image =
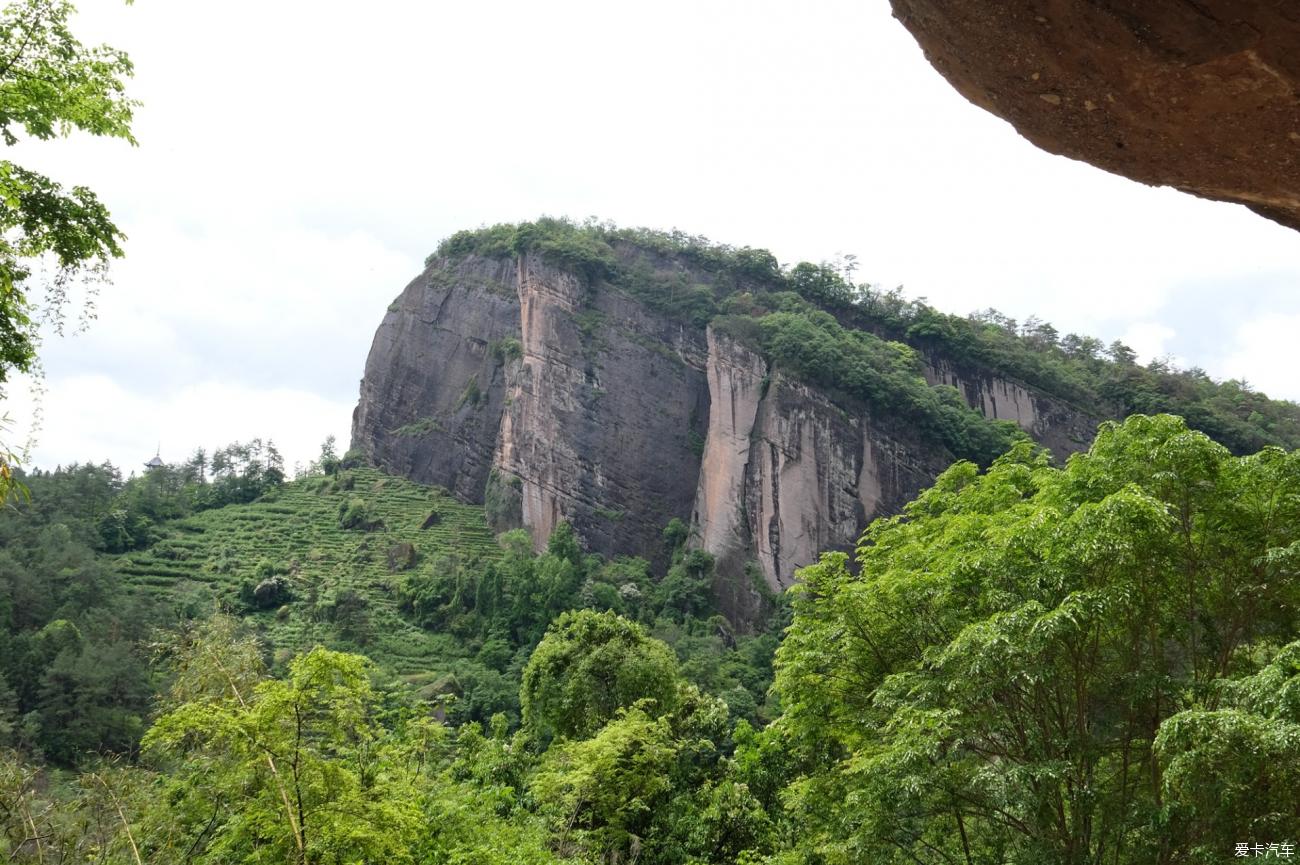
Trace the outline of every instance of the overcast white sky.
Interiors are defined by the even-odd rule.
[[[272,437],[292,462],[309,460],[329,432],[345,443],[366,352],[385,309],[441,238],[460,228],[550,214],[686,230],[732,244],[768,247],[785,263],[857,253],[860,275],[961,314],[992,305],[1020,319],[1034,313],[1062,329],[1124,339],[1146,357],[1170,353],[1219,377],[1242,377],[1272,395],[1300,399],[1300,237],[1242,209],[1143,186],[1034,149],[1003,122],[966,103],[925,61],[884,0],[772,2],[377,2],[210,0],[81,0],[76,33],[126,49],[136,64],[137,147],[87,138],[12,147],[5,157],[99,192],[130,238],[89,332],[47,342],[42,352],[48,374],[34,464],[110,459],[129,470],[161,448],[164,460],[250,436]],[[30,413],[30,400],[18,383],[6,409],[20,421]]]

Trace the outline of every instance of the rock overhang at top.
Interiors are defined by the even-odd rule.
[[[1209,199],[1239,203],[1290,228],[1300,229],[1300,4],[1284,0],[891,0],[894,14],[915,37],[933,66],[969,101],[1010,122],[1022,136],[1044,150],[1080,160],[1146,184],[1168,186]]]

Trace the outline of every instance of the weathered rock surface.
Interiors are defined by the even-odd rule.
[[[703,335],[657,315],[617,292],[589,288],[575,276],[545,265],[535,256],[526,256],[519,264],[518,287],[522,328],[522,365],[512,380],[493,463],[502,475],[520,479],[522,518],[540,549],[559,521],[569,521],[592,550],[657,559],[662,553],[661,531],[670,519],[690,514],[701,458],[693,442],[703,440],[709,405],[703,373],[705,350]]]
[[[994,376],[979,370],[961,369],[943,357],[926,358],[924,371],[927,382],[933,385],[946,385],[956,388],[968,405],[978,409],[985,417],[1013,422],[1048,449],[1062,462],[1071,454],[1086,449],[1094,436],[1100,419],[1058,399],[1036,391],[1016,382]]]
[[[912,439],[863,413],[844,410],[815,389],[770,370],[758,354],[709,328],[707,335],[709,350],[710,421],[693,516],[700,546],[715,556],[720,574],[741,574],[747,561],[756,563],[767,586],[776,592],[790,585],[796,568],[812,563],[823,550],[851,548],[871,518],[896,511],[953,461],[945,450]],[[737,595],[732,604],[743,607],[744,598]]]
[[[366,364],[359,402],[353,416],[352,441],[378,466],[398,475],[444,486],[464,500],[481,504],[492,459],[506,391],[504,365],[490,348],[519,332],[519,306],[514,263],[471,258],[457,263],[435,262],[410,283],[389,309],[377,331]]]
[[[395,573],[410,569],[416,564],[417,554],[414,545],[408,542],[402,542],[389,546],[386,552],[387,564],[389,571]]]
[[[526,525],[540,550],[559,521],[569,521],[588,549],[610,555],[640,555],[662,567],[662,529],[674,517],[692,523],[694,544],[716,556],[720,607],[737,622],[747,621],[761,603],[757,580],[778,591],[824,550],[850,548],[870,518],[896,512],[953,460],[951,454],[892,419],[845,405],[769,366],[762,356],[719,331],[697,328],[652,310],[609,285],[589,281],[529,254],[516,261],[434,260],[390,308],[374,338],[353,423],[353,442],[375,465],[419,481],[444,486],[464,500],[485,503],[495,529]],[[930,356],[926,372],[932,383],[952,385],[987,416],[1013,420],[1063,456],[1087,444],[1097,421],[1042,393]],[[655,262],[655,266],[682,268],[681,262]]]
[[[913,33],[933,65],[971,102],[1011,122],[1022,135],[1045,150],[1085,161],[1144,183],[1170,186],[1207,198],[1241,203],[1289,227],[1300,229],[1300,4],[1270,0],[1011,0],[995,3],[978,0],[891,0],[895,16]]]

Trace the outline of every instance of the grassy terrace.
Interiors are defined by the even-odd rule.
[[[117,569],[136,590],[167,595],[178,616],[200,614],[216,604],[244,613],[274,649],[277,665],[298,650],[317,644],[363,651],[392,672],[417,685],[435,680],[463,650],[451,636],[428,632],[407,620],[397,609],[394,588],[402,575],[389,570],[387,550],[405,541],[417,549],[416,569],[431,568],[441,555],[495,557],[500,553],[480,507],[461,504],[445,492],[367,469],[354,469],[334,478],[307,478],[290,483],[258,502],[207,511],[166,526],[167,535],[150,548],[117,557]],[[282,606],[251,612],[241,598],[241,588],[258,584],[271,571],[290,585],[292,598]],[[340,509],[357,498],[365,500],[373,530],[339,528]]]

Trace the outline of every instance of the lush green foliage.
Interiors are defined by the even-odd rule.
[[[1136,417],[1103,428],[1091,450],[1056,470],[1028,446],[1019,446],[981,476],[971,464],[955,465],[900,516],[873,523],[858,551],[862,574],[851,574],[841,553],[803,570],[793,624],[779,652],[778,686],[786,712],[779,723],[802,747],[803,777],[788,788],[790,811],[808,833],[802,846],[832,862],[1220,862],[1241,839],[1285,840],[1295,828],[1294,766],[1300,758],[1294,711],[1296,638],[1299,633],[1300,455],[1273,449],[1239,458],[1174,417]]]
[[[284,479],[274,446],[256,441],[221,448],[209,459],[201,452],[184,465],[158,467],[125,481],[112,465],[77,465],[23,477],[31,496],[15,503],[0,524],[0,746],[14,744],[41,751],[51,762],[70,764],[89,751],[132,753],[143,730],[151,693],[143,644],[149,629],[167,612],[169,600],[151,593],[132,598],[132,569],[99,554],[141,549],[160,540],[169,522],[197,511],[257,497],[275,489]],[[181,552],[164,550],[166,569],[173,572]],[[263,601],[276,575],[264,573]]]
[[[589,737],[613,719],[618,711],[645,700],[645,709],[656,716],[672,711],[676,701],[677,659],[667,645],[649,637],[638,625],[612,613],[583,610],[560,615],[537,647],[523,673],[521,699],[524,724],[536,739],[547,740],[555,736],[571,739]]]
[[[924,379],[918,354],[904,343],[883,340],[870,332],[843,327],[833,316],[796,297],[774,295],[781,311],[765,313],[761,310],[742,320],[755,324],[764,352],[783,369],[833,392],[862,400],[883,417],[905,417],[915,428],[940,440],[953,454],[985,465],[1026,435],[1010,421],[990,421],[967,406],[954,388],[929,386]],[[724,322],[724,329],[737,330],[734,317]]]
[[[477,511],[415,486],[353,467],[284,484],[266,501],[211,510],[163,526],[160,546],[197,540],[176,563],[222,576],[206,591],[243,616],[195,619],[161,641],[152,674],[138,656],[114,660],[87,618],[44,616],[20,657],[83,659],[51,668],[38,692],[75,702],[36,707],[59,737],[34,742],[65,763],[81,756],[80,776],[33,764],[28,677],[0,688],[0,731],[27,753],[0,753],[0,854],[15,862],[202,863],[641,863],[645,865],[847,863],[1218,862],[1244,842],[1295,843],[1300,733],[1300,456],[1273,448],[1240,458],[1171,417],[1139,417],[1104,427],[1092,449],[1060,470],[1022,443],[984,472],[959,462],[897,517],[877,521],[863,537],[856,574],[837,553],[804,570],[778,663],[779,715],[758,711],[774,637],[730,635],[706,603],[711,562],[683,548],[683,524],[664,531],[674,564],[657,582],[643,562],[585,556],[566,527],[536,556],[526,535],[510,531],[493,544]],[[100,731],[117,729],[103,711],[126,711],[118,683],[95,685],[100,666],[107,677],[134,670],[135,730],[149,729],[128,763],[93,764],[78,716]],[[331,537],[353,552],[331,571],[279,567],[284,552]],[[385,529],[340,529],[338,507],[360,496]],[[178,592],[183,582],[105,585],[132,601]],[[234,591],[251,580],[285,585],[282,607]],[[365,555],[405,536],[418,554]],[[59,532],[97,538],[97,522],[70,520]],[[31,586],[5,597],[30,620]],[[59,566],[60,580],[97,561],[83,545],[81,563]],[[142,696],[150,681],[163,685],[153,717]],[[407,622],[386,590],[438,635]],[[336,649],[362,643],[378,662]],[[458,531],[456,542],[421,534]],[[108,580],[114,559],[97,560]]]
[[[737,636],[713,610],[711,558],[681,550],[681,533],[671,537],[678,554],[666,577],[656,579],[643,559],[606,560],[582,554],[568,526],[563,524],[543,554],[534,556],[527,534],[513,531],[493,540],[481,510],[457,503],[444,493],[363,469],[325,449],[315,474],[285,484],[264,459],[273,448],[235,445],[179,466],[162,466],[124,482],[113,467],[82,465],[31,475],[33,499],[0,519],[0,619],[0,744],[19,744],[59,763],[73,763],[89,751],[133,753],[149,711],[146,637],[153,624],[206,616],[218,608],[247,617],[271,647],[276,668],[316,644],[343,650],[363,649],[378,665],[442,706],[451,721],[487,721],[498,712],[519,722],[519,682],[530,653],[554,618],[571,609],[608,610],[628,616],[671,644],[687,678],[723,698],[737,716],[759,722],[773,714],[765,699],[779,619],[765,632]],[[214,502],[246,499],[261,490],[258,502],[212,507]]]
[[[184,466],[162,466],[125,481],[113,466],[78,465],[25,477],[33,495],[0,514],[0,747],[18,745],[62,765],[78,761],[88,752],[132,754],[146,725],[152,688],[148,675],[148,634],[155,625],[208,614],[218,605],[250,613],[270,626],[277,641],[290,648],[327,637],[351,645],[346,636],[364,636],[371,619],[385,627],[390,615],[399,627],[385,628],[402,650],[430,639],[393,613],[391,600],[347,593],[355,567],[346,556],[312,572],[313,582],[303,570],[310,557],[325,561],[335,553],[312,545],[293,511],[270,504],[217,507],[218,503],[284,493],[328,512],[337,499],[305,489],[328,480],[319,477],[282,490],[275,448],[255,443],[220,448],[210,460],[200,454]],[[474,527],[475,508],[449,509],[448,526],[426,533],[457,542],[464,521]],[[315,633],[297,630],[301,620],[278,612],[294,598],[321,622]],[[410,518],[418,522],[428,514],[427,493],[422,492]],[[484,549],[495,549],[478,513],[478,539]],[[334,530],[342,540],[356,534]],[[286,534],[266,531],[273,524]]]
[[[563,740],[542,751],[521,731],[510,737],[504,717],[493,718],[489,737],[474,722],[451,732],[430,717],[432,708],[376,679],[372,664],[360,656],[315,649],[292,660],[283,679],[267,677],[259,645],[230,618],[219,615],[168,642],[164,655],[171,684],[162,700],[162,713],[146,736],[139,765],[91,771],[68,782],[31,767],[12,753],[0,756],[0,853],[16,863],[66,861],[94,856],[109,863],[169,863],[286,862],[309,865],[349,862],[466,863],[522,863],[639,861],[657,863],[735,860],[731,852],[747,838],[769,846],[770,826],[743,785],[728,779],[726,706],[678,678],[668,683],[676,695],[669,714],[639,698],[582,739]]]
[[[208,681],[194,689],[194,675],[180,676],[172,694],[178,698],[156,722],[142,744],[172,776],[165,798],[177,832],[202,839],[208,831],[204,855],[210,861],[248,860],[274,862],[411,862],[421,827],[416,771],[422,755],[415,749],[442,732],[427,721],[401,717],[387,727],[380,721],[386,708],[370,683],[367,659],[317,648],[292,660],[285,680],[266,679],[249,686],[256,675],[256,647],[229,642],[230,628],[219,626],[216,634],[205,633],[182,646],[180,663],[190,672],[210,666]]]
[[[1201,708],[1183,711],[1162,724],[1155,741],[1156,752],[1165,768],[1164,782],[1170,795],[1172,823],[1191,859],[1208,863],[1221,859],[1224,839],[1293,839],[1300,809],[1300,764],[1296,760],[1300,738],[1300,641],[1295,641],[1275,653],[1273,647],[1264,646],[1256,661],[1273,656],[1255,675],[1215,682],[1219,692]]]
[[[86,751],[131,752],[142,732],[152,690],[147,675],[147,655],[139,647],[155,617],[150,603],[133,603],[113,567],[97,555],[92,545],[103,545],[95,509],[111,502],[111,472],[78,469],[68,474],[87,484],[92,495],[77,508],[46,510],[44,477],[31,506],[0,520],[0,747],[18,745],[43,753],[48,760],[63,764],[74,762]]]
[[[184,617],[202,617],[216,606],[246,617],[274,650],[277,665],[317,644],[342,651],[363,648],[380,666],[422,689],[446,681],[454,665],[475,652],[450,634],[432,633],[399,610],[399,586],[411,574],[428,573],[453,553],[462,560],[489,564],[502,554],[484,522],[482,509],[460,504],[444,492],[337,461],[332,474],[311,475],[270,488],[255,502],[202,510],[156,527],[157,541],[144,549],[132,550],[112,560],[112,567],[141,595],[163,598]]]
[[[31,492],[28,498],[16,505],[19,520],[7,524],[16,528],[26,521],[67,524],[77,540],[98,551],[114,553],[146,548],[160,539],[160,524],[224,505],[251,502],[279,487],[284,481],[283,461],[273,443],[255,439],[245,443],[233,443],[208,454],[200,448],[185,463],[160,465],[124,481],[119,470],[111,465],[76,464],[51,471],[36,471],[22,477]]]
[[[758,633],[737,635],[715,610],[712,592],[713,560],[704,553],[682,549],[683,536],[667,532],[666,541],[674,552],[668,572],[656,580],[647,561],[636,558],[607,559],[581,553],[570,527],[562,523],[541,555],[533,555],[530,535],[519,529],[499,535],[500,557],[491,559],[454,554],[440,556],[401,577],[397,590],[400,608],[427,628],[455,636],[473,655],[453,663],[450,676],[436,683],[458,695],[450,709],[453,719],[485,722],[498,711],[514,719],[520,717],[519,684],[529,654],[556,619],[569,610],[608,611],[644,627],[649,633],[672,646],[684,675],[693,683],[723,698],[737,716],[757,721],[772,715],[765,696],[772,677],[771,661],[781,620],[775,609]],[[550,727],[534,731],[549,737]]]
[[[1300,448],[1300,411],[1294,403],[1269,399],[1242,381],[1215,382],[1199,367],[1181,371],[1162,358],[1140,367],[1132,350],[1118,341],[1105,346],[1095,338],[1073,334],[1061,335],[1049,324],[1033,317],[1021,323],[990,309],[964,317],[944,314],[921,302],[904,300],[896,293],[870,293],[855,307],[864,320],[885,333],[928,350],[936,351],[960,364],[988,369],[1037,387],[1084,408],[1098,407],[1117,417],[1165,412],[1183,416],[1191,427],[1203,431],[1238,455],[1254,452],[1269,444]]]
[[[29,371],[35,359],[36,311],[30,288],[38,260],[48,258],[54,269],[47,280],[43,316],[61,331],[63,307],[72,281],[102,279],[110,259],[121,256],[123,236],[94,192],[80,186],[67,190],[48,177],[0,159],[0,391],[11,370]],[[87,48],[67,28],[73,8],[66,0],[17,0],[0,9],[0,45],[4,46],[0,69],[0,137],[8,147],[18,143],[20,133],[37,140],[64,137],[76,131],[134,141],[129,130],[134,103],[124,96],[124,80],[133,70],[125,54],[107,47]],[[0,443],[0,503],[9,497],[16,456]]]

